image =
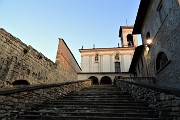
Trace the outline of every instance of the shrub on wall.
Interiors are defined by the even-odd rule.
[[[23,52],[25,53],[23,54],[27,54],[29,52],[29,48],[24,48]]]

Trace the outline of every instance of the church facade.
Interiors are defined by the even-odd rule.
[[[134,52],[135,48],[137,45],[138,44],[137,37],[136,35],[132,35],[133,27],[134,26],[120,26],[119,35],[120,38],[121,36],[121,47],[118,43],[118,46],[113,48],[97,48],[85,49],[83,48],[79,50],[81,54],[81,66],[82,72],[78,74],[79,78],[77,79],[85,79],[92,78],[92,76],[88,76],[87,74],[95,73],[94,74],[93,78],[94,77],[100,76],[97,74],[101,74],[105,73],[107,74],[112,73],[110,74],[117,73],[122,77],[124,76],[128,77],[131,75],[129,74],[121,74],[123,73],[127,73],[129,69]],[[111,81],[113,81],[114,78],[111,77]],[[86,78],[82,76],[86,74]],[[100,78],[98,78],[98,81],[101,81]],[[111,76],[106,76],[109,77]]]
[[[118,44],[118,47],[110,48],[99,48],[85,49],[81,49],[79,50],[81,54],[81,66],[82,72],[128,72],[131,61],[133,56],[134,50],[137,45],[137,37],[136,35],[132,35],[133,26],[121,26],[120,29],[119,35],[121,38],[122,47],[121,48]]]

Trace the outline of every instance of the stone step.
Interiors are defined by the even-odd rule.
[[[158,119],[158,114],[156,114],[154,110],[150,109],[146,104],[142,102],[136,101],[129,95],[129,93],[121,91],[120,89],[113,86],[92,86],[94,87],[83,89],[82,91],[71,93],[63,97],[56,100],[47,101],[39,105],[38,105],[30,110],[26,111],[22,114],[20,114],[17,118],[17,120],[36,120],[34,119],[41,120],[94,120],[163,120],[159,118]]]
[[[135,100],[130,96],[122,96],[114,94],[115,95],[76,95],[66,96],[62,98],[69,98],[73,99],[80,98],[115,98],[124,99],[128,99]]]
[[[43,104],[44,105],[39,105],[38,104],[37,109],[50,108],[72,108],[70,109],[76,108],[74,109],[81,108],[105,108],[120,109],[138,109],[142,110],[143,108],[145,110],[150,109],[146,106],[141,105],[143,106],[134,106],[130,105],[126,106],[123,106],[119,105],[121,106],[113,105],[114,106],[110,105],[95,105],[97,104],[92,105],[88,104],[90,105],[69,105],[65,104],[61,105],[57,105]]]
[[[94,106],[92,105],[103,106],[113,106],[111,107],[116,106],[145,106],[145,105],[141,103],[131,102],[123,102],[125,103],[121,102],[118,103],[118,101],[111,103],[113,102],[99,102],[101,101],[97,102],[95,102],[91,101],[93,102],[88,101],[84,101],[80,102],[75,101],[73,102],[47,102],[43,104],[48,105],[46,104],[51,105],[55,105],[53,106],[59,105],[57,106],[62,105],[90,105]]]
[[[103,112],[105,111],[101,112],[65,112],[61,113],[52,111],[54,112],[49,112],[45,111],[47,112],[40,112],[42,113],[38,114],[37,115],[38,111],[35,115],[34,112],[26,112],[26,114],[25,115],[21,115],[20,118],[25,118],[25,120],[28,116],[32,116],[32,115],[37,117],[44,116],[57,116],[61,117],[72,116],[94,116],[109,117],[137,117],[144,118],[148,116],[148,118],[155,118],[159,117],[155,114],[139,113],[115,113]]]
[[[62,98],[67,99],[117,99],[126,100],[130,100],[134,101],[135,100],[131,97],[123,97],[116,95],[112,95],[114,96],[66,96]]]
[[[103,111],[105,113],[125,113],[123,114],[132,113],[136,113],[151,114],[155,114],[155,111],[153,110],[146,110],[130,109],[105,109],[89,108],[80,109],[78,108],[71,109],[65,108],[67,109],[63,108],[59,108],[61,109],[53,108],[55,109],[44,109],[38,110],[26,111],[25,114],[39,115],[44,113],[44,114],[53,112],[57,113],[55,112],[63,113],[74,112],[78,113],[77,112],[81,113],[84,112],[90,113],[88,112],[101,112]]]
[[[116,94],[75,94],[67,96],[65,97],[78,97],[76,96],[80,97],[84,96],[82,97],[106,97],[104,98],[108,97],[106,98],[113,97],[118,98],[116,97],[121,98],[125,98],[123,97],[127,98],[131,98],[131,96],[129,95],[121,95],[114,93]]]
[[[27,116],[25,117],[24,115],[24,117],[16,119],[17,120],[26,120],[24,119],[29,120],[164,120],[161,118],[148,118],[132,117],[110,117],[94,116],[62,116],[64,117],[56,116]]]
[[[107,114],[107,116],[104,116],[103,112],[100,116],[98,115],[99,116],[95,115],[91,116],[91,115],[89,116],[85,115],[81,116],[81,115],[70,116],[64,115],[60,116],[46,115],[23,115],[16,119],[17,120],[26,120],[24,119],[29,120],[162,120],[162,118],[158,118],[157,116],[152,116],[151,118],[151,115],[148,115],[148,118],[147,115],[143,116],[139,116],[138,114],[136,115],[126,115],[126,116],[124,115],[116,117],[118,116],[114,116],[114,114],[111,115]]]
[[[73,102],[80,103],[93,103],[91,102],[96,103],[124,103],[127,104],[125,103],[134,104],[142,104],[142,102],[138,101],[127,100],[115,99],[103,99],[105,100],[101,99],[100,100],[98,99],[77,99],[76,101],[68,99],[65,99],[61,100],[54,100],[46,102],[43,103],[46,104],[52,104],[56,103],[54,104],[69,103],[75,103]]]

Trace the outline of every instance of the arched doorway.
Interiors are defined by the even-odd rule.
[[[95,85],[99,85],[98,78],[94,76],[92,76],[88,78],[92,80],[92,84]]]
[[[15,80],[12,84],[13,86],[24,85],[30,85],[30,83],[26,80]]]
[[[111,85],[112,83],[112,81],[110,77],[106,76],[105,76],[101,78],[100,84],[103,85],[109,85],[107,84]]]

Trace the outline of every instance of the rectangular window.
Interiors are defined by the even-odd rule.
[[[99,60],[99,55],[97,53],[95,56],[95,62],[98,62]]]
[[[115,72],[119,72],[117,73],[121,72],[120,63],[121,62],[115,62]]]
[[[159,16],[162,23],[165,19],[166,15],[165,11],[162,0],[161,0],[158,6],[157,11],[159,12]]]

